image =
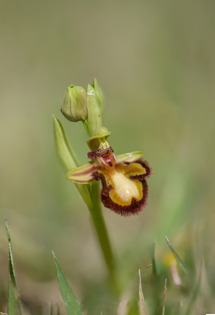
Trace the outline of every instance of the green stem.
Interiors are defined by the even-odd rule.
[[[92,206],[90,209],[90,211],[95,228],[104,257],[104,259],[110,273],[112,273],[114,269],[114,263],[112,250],[109,237],[105,223],[101,207],[100,199],[99,194],[99,182],[98,184],[97,182],[92,184],[91,199],[92,197]]]
[[[111,283],[112,286],[116,295],[120,294],[120,291],[116,277],[116,271],[114,257],[112,249],[111,244],[106,225],[104,219],[101,206],[100,195],[100,191],[99,184],[100,183],[96,182],[92,184],[91,189],[91,194],[92,206],[90,207],[89,208],[91,215],[93,223],[98,239],[99,243],[104,259],[105,262],[108,269]]]

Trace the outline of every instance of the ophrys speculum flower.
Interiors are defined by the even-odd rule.
[[[115,267],[116,265],[107,229],[105,224],[101,207],[101,199],[105,206],[119,214],[126,216],[137,213],[142,209],[146,203],[148,188],[146,181],[151,172],[147,163],[143,160],[142,153],[138,151],[115,156],[112,149],[106,140],[110,135],[110,131],[102,124],[103,95],[96,79],[91,86],[89,84],[87,90],[79,86],[71,85],[68,87],[61,110],[64,115],[69,121],[74,122],[82,121],[83,125],[87,132],[88,136],[87,143],[91,152],[88,153],[88,157],[91,161],[81,166],[73,148],[70,145],[64,129],[60,121],[53,115],[56,145],[59,156],[65,169],[68,171],[67,178],[73,181],[89,210],[93,224],[103,255],[105,261],[109,271],[111,281],[115,294],[120,294],[121,290],[119,284]],[[100,192],[99,181],[101,181],[102,187]]]
[[[101,199],[105,207],[109,208],[119,214],[126,216],[137,213],[144,207],[147,198],[148,188],[146,178],[150,175],[151,171],[147,163],[142,158],[142,152],[137,151],[116,156],[107,141],[101,143],[97,151],[89,152],[88,156],[92,161],[68,172],[67,177],[68,179],[81,184],[87,184],[96,181],[101,180],[102,186],[101,195]]]

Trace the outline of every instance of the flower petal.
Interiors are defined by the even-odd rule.
[[[119,155],[116,156],[116,160],[117,164],[122,163],[131,163],[136,161],[142,158],[142,154],[143,155],[141,151],[135,151],[133,152],[127,153]]]
[[[137,179],[141,176],[141,177],[146,176],[147,172],[146,166],[142,164],[144,163],[137,162],[136,163],[126,164],[120,164],[116,166],[116,170],[124,174],[128,177],[134,178]]]
[[[99,167],[94,161],[87,163],[77,168],[70,170],[67,174],[67,179],[68,179],[81,184],[86,184],[96,180],[94,173],[97,172],[97,171]]]

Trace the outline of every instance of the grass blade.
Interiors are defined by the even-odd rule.
[[[60,267],[56,257],[54,253],[52,253],[53,255],[54,260],[56,268],[58,281],[59,286],[62,298],[63,298],[64,302],[68,315],[80,315],[82,314],[79,303],[78,302],[69,285]]]
[[[15,297],[15,293],[13,284],[11,279],[10,277],[9,284],[9,288],[8,303],[8,314],[11,315],[15,315],[16,304]]]
[[[158,276],[158,269],[156,259],[155,253],[156,249],[156,244],[154,241],[152,251],[152,269],[154,276]]]
[[[195,303],[200,290],[201,278],[201,269],[196,283],[193,289],[189,303],[187,309],[185,313],[185,315],[189,315],[192,314],[194,307],[194,305]]]
[[[174,256],[180,267],[181,267],[185,274],[187,274],[187,272],[188,274],[187,269],[183,261],[178,254],[174,249],[167,236],[165,238],[168,246]]]
[[[22,315],[22,307],[18,289],[17,286],[16,276],[15,272],[14,261],[13,255],[11,238],[9,228],[7,223],[5,220],[5,224],[7,233],[8,242],[9,256],[9,286],[8,305],[8,315]]]

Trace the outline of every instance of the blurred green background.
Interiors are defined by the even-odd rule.
[[[214,209],[215,200],[214,187],[215,183],[214,158],[215,118],[215,2],[211,0],[171,1],[100,1],[96,0],[14,1],[7,0],[0,3],[1,67],[0,120],[1,157],[0,170],[1,185],[0,194],[0,287],[2,311],[6,302],[7,277],[7,248],[4,218],[8,220],[12,236],[19,284],[24,303],[31,312],[36,308],[38,314],[42,314],[41,307],[60,301],[51,250],[55,253],[76,294],[83,303],[87,314],[99,314],[109,304],[105,287],[106,272],[87,210],[72,183],[65,180],[65,175],[55,151],[51,113],[55,114],[63,123],[74,147],[83,163],[87,161],[86,135],[81,123],[68,123],[59,111],[66,88],[71,83],[85,87],[96,77],[105,95],[105,114],[104,123],[112,133],[109,141],[117,154],[141,149],[153,170],[153,174],[149,180],[149,198],[147,208],[137,216],[124,218],[104,208],[104,213],[125,286],[137,279],[137,268],[144,268],[151,262],[150,249],[155,240],[160,257],[168,251],[164,237],[168,235],[178,250],[188,249],[197,260],[203,255],[206,273],[204,278],[211,290],[208,304],[215,313],[212,296],[215,289],[215,277],[214,262],[215,258],[214,235],[215,214]]]

